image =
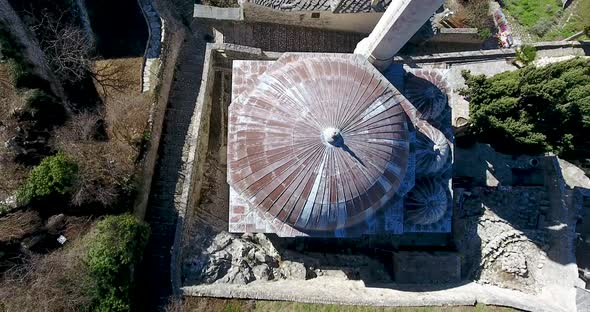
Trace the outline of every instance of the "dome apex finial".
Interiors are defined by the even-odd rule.
[[[340,130],[336,128],[332,127],[328,127],[328,128],[323,129],[321,134],[322,140],[325,144],[333,146],[339,146],[343,143],[343,139]]]

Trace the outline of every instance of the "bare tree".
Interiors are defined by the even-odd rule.
[[[54,16],[45,9],[39,13],[29,12],[30,17],[33,21],[31,28],[36,34],[47,61],[54,73],[63,81],[77,82],[83,79],[90,72],[92,61],[93,41],[86,34],[83,29],[70,22],[67,22],[67,16],[71,16],[71,12],[62,12],[60,16]]]

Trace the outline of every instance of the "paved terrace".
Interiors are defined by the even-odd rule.
[[[349,53],[353,52],[358,42],[366,36],[361,34],[322,30],[318,29],[268,23],[253,23],[220,21],[216,21],[209,24],[223,34],[223,39],[224,43],[235,44],[259,48],[265,51],[286,52],[318,52]]]

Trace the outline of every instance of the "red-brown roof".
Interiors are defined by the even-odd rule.
[[[294,53],[286,53],[260,76],[254,87],[237,98],[230,106],[228,137],[228,181],[234,190],[253,207],[302,231],[328,231],[357,224],[382,206],[395,195],[406,171],[409,151],[407,117],[399,103],[405,99],[381,74],[363,59],[354,55],[317,54],[312,56]]]

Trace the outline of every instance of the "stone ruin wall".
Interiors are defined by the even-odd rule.
[[[277,10],[261,6],[246,2],[243,6],[244,20],[248,22],[265,22],[298,26],[319,28],[332,30],[353,32],[360,33],[370,33],[381,17],[382,13],[345,13],[335,14],[329,11],[318,11],[320,12],[306,11],[290,12]],[[320,18],[312,18],[312,13],[320,13]]]

